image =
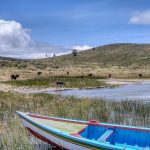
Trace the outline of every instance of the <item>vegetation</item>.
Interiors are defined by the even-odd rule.
[[[150,56],[150,44],[132,44],[126,43],[124,44],[113,44],[96,47],[85,51],[80,52],[79,51],[77,56],[75,57],[71,54],[60,56],[53,58],[49,58],[33,60],[24,60],[9,58],[4,57],[0,57],[1,63],[1,67],[14,67],[23,68],[28,66],[33,66],[36,68],[43,69],[47,68],[52,67],[52,68],[58,66],[58,67],[67,66],[67,67],[72,66],[81,65],[81,64],[85,66],[91,66],[104,67],[108,68],[109,67],[115,66],[122,67],[120,66],[127,67],[135,67],[142,68],[142,66],[149,66]],[[72,51],[75,53],[72,53],[76,55],[76,51]]]
[[[0,57],[0,70],[1,68],[0,78],[4,78],[4,80],[9,80],[11,74],[20,74],[20,80],[25,79],[33,78],[37,77],[37,71],[41,71],[43,76],[66,76],[68,71],[69,76],[79,76],[83,74],[87,75],[91,73],[96,76],[101,76],[108,77],[108,74],[112,74],[112,78],[139,78],[139,74],[142,74],[142,78],[150,78],[150,67],[149,63],[150,59],[150,44],[111,44],[93,48],[88,50],[76,53],[78,54],[75,57],[72,53],[67,55],[60,56],[42,59],[37,59],[25,60],[9,58],[4,57]]]
[[[5,147],[7,148],[11,146],[12,149],[17,149],[17,147],[22,147],[26,150],[28,149],[32,149],[33,147],[30,142],[26,132],[22,125],[18,120],[18,118],[15,114],[16,110],[28,112],[33,112],[45,115],[60,117],[76,119],[89,120],[94,119],[103,122],[122,124],[139,126],[150,127],[150,103],[146,102],[138,101],[125,101],[117,102],[107,101],[100,99],[90,99],[84,98],[80,99],[75,97],[65,97],[57,95],[46,94],[24,95],[14,93],[6,92],[1,92],[0,95],[0,128],[0,139],[1,147]]]
[[[64,87],[67,88],[81,88],[96,87],[100,87],[105,85],[104,82],[100,81],[99,79],[103,77],[82,77],[84,78],[79,77],[67,76],[69,77],[65,76],[53,76],[48,78],[40,77],[32,79],[23,80],[9,81],[3,82],[6,83],[11,84],[17,86],[31,86],[42,87],[40,86],[48,87],[52,87],[56,86],[56,82],[59,81],[63,82],[64,84],[65,82]]]
[[[0,74],[0,78],[7,81],[3,82],[16,86],[21,86],[52,87],[56,86],[56,82],[59,81],[65,83],[64,88],[86,88],[106,86],[100,79],[108,77],[108,74],[112,74],[112,78],[150,78],[150,44],[112,44],[98,47],[86,51],[78,52],[76,56],[72,54],[50,58],[31,60],[23,60],[10,58],[0,57],[0,66],[1,70]],[[42,94],[26,95],[8,92],[0,92],[0,149],[8,150],[10,149],[33,150],[34,148],[29,139],[26,131],[20,122],[18,117],[15,113],[15,111],[33,112],[45,115],[67,118],[87,120],[95,119],[101,122],[115,123],[120,124],[150,127],[150,103],[141,101],[106,101],[102,99],[79,98],[73,97],[66,97],[58,95]],[[10,81],[10,74],[19,74],[20,79],[16,81]],[[92,72],[92,77],[87,75]],[[43,72],[38,75],[38,71]],[[82,77],[83,73],[85,77]]]
[[[59,56],[54,59],[49,58],[49,59],[38,60],[38,62],[43,63],[45,63],[51,65],[56,64],[59,66],[71,66],[82,65],[87,66],[85,65],[91,66],[95,65],[103,68],[104,67],[108,68],[114,66],[122,67],[120,66],[127,67],[135,67],[142,68],[142,66],[149,66],[150,56],[150,44],[109,44],[111,45],[106,45],[93,48],[85,51],[79,52],[78,53],[78,54],[75,58],[72,54],[61,56]]]

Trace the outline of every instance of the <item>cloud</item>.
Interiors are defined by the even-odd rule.
[[[135,13],[131,18],[130,17],[129,23],[133,24],[142,25],[150,25],[150,10],[145,10],[147,11],[143,11]]]
[[[73,46],[73,49],[75,49],[79,51],[83,51],[89,49],[93,48],[92,47],[88,45],[78,46],[80,45],[76,46]]]
[[[19,58],[45,58],[47,53],[48,58],[49,57],[53,56],[54,52],[57,56],[59,55],[63,55],[68,54],[72,52],[72,49],[76,49],[79,51],[87,50],[88,49],[92,48],[91,46],[87,45],[81,45],[83,46],[78,45],[68,48],[62,47],[64,46],[48,44],[43,42],[35,41],[30,37],[31,30],[22,27],[21,23],[11,20],[13,21],[0,20],[0,56],[12,57]]]
[[[32,41],[28,33],[29,30],[25,29],[23,29],[20,23],[13,21],[8,21],[0,20],[0,46],[1,48],[14,47],[25,47],[29,45]]]
[[[42,58],[46,56],[46,54],[47,52],[49,57],[50,56],[54,53],[59,53],[62,51],[67,51],[68,49],[58,45],[51,45],[46,43],[34,41],[31,37],[30,34],[31,31],[28,29],[23,28],[21,24],[18,22],[11,20],[13,21],[0,20],[0,56],[4,56],[22,58]]]

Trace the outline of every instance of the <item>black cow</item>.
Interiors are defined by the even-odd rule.
[[[112,76],[112,74],[109,74],[108,77],[111,78]]]
[[[142,78],[142,74],[140,72],[139,77],[140,78]]]
[[[81,73],[80,78],[83,79],[84,77],[83,73],[82,75]]]
[[[37,74],[38,76],[42,74],[42,72],[37,72]]]
[[[91,77],[93,76],[93,73],[89,73],[88,76]]]
[[[16,75],[12,74],[10,77],[12,81],[14,80],[18,80],[16,79],[20,77],[19,76],[17,73]]]
[[[65,85],[66,84],[62,81],[56,81],[56,85],[61,87]]]

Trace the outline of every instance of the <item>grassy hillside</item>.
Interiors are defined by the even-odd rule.
[[[51,58],[28,60],[13,59],[9,58],[0,57],[0,66],[1,70],[0,75],[0,79],[5,77],[6,80],[10,78],[10,74],[17,74],[21,75],[21,79],[26,79],[33,78],[37,76],[37,71],[42,71],[42,76],[62,76],[67,75],[67,72],[69,72],[69,75],[74,75],[74,76],[83,74],[86,75],[91,72],[97,76],[108,76],[109,73],[113,74],[113,77],[120,78],[137,78],[139,73],[142,73],[144,78],[150,77],[150,44],[111,44],[97,47],[93,49],[91,49],[77,53],[77,56],[74,56],[71,54]]]
[[[0,68],[7,67],[18,67],[19,68],[23,67],[23,68],[27,67],[27,66],[29,62],[30,61],[19,59],[7,57],[1,57],[0,55]]]
[[[118,66],[130,67],[131,66],[150,66],[150,44],[110,44],[112,45],[107,45],[96,47],[95,49],[91,49],[77,53],[77,56],[74,56],[71,54],[60,56],[58,56],[54,58],[41,59],[33,60],[24,60],[9,58],[4,57],[0,57],[0,67],[12,67],[25,68],[29,66],[29,65],[38,68],[44,69],[48,67],[56,68],[62,66],[67,66],[86,65],[90,66],[93,65],[97,65],[101,67]]]
[[[92,49],[84,51],[78,53],[77,56],[70,55],[66,55],[48,59],[40,60],[41,63],[45,62],[50,65],[53,66],[64,66],[85,65],[89,65],[89,66],[94,64],[102,67],[117,66],[122,66],[126,67],[133,66],[150,66],[150,44],[110,44],[112,45],[108,45],[97,47],[94,49]]]

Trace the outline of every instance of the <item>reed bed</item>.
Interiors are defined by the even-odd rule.
[[[31,142],[28,137],[27,133],[22,125],[19,120],[17,115],[15,113],[16,110],[28,112],[33,112],[45,115],[68,118],[83,120],[89,120],[94,119],[103,122],[114,123],[128,125],[134,125],[139,126],[150,127],[150,103],[141,101],[122,101],[118,102],[106,101],[102,99],[77,98],[72,96],[66,97],[58,95],[44,94],[36,94],[24,95],[15,93],[5,92],[1,92],[0,95],[0,148],[10,150],[18,149],[23,150],[31,150],[36,148]]]

